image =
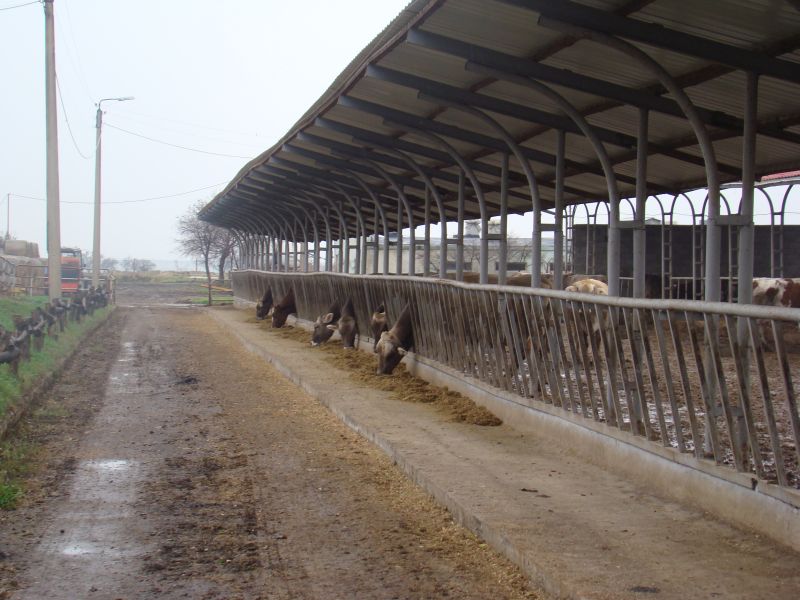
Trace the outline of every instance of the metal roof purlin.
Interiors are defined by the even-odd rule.
[[[677,31],[671,30],[659,25],[625,17],[614,15],[606,11],[575,3],[570,0],[500,0],[504,3],[535,11],[545,16],[590,30],[620,37],[730,66],[740,70],[750,71],[788,81],[800,85],[800,70],[797,64],[789,61],[769,57],[744,49]]]

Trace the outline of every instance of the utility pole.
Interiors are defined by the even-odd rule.
[[[61,260],[58,149],[56,91],[55,50],[55,40],[53,14],[53,0],[44,0],[45,25],[46,97],[46,133],[47,147],[46,170],[47,205],[47,233],[49,298],[61,298]]]
[[[99,287],[99,278],[101,263],[101,251],[100,247],[101,229],[101,154],[102,132],[102,103],[105,101],[124,101],[133,100],[133,97],[121,97],[119,98],[106,98],[99,100],[97,105],[96,122],[96,141],[95,190],[94,213],[93,251],[92,258],[92,287]]]
[[[97,104],[96,125],[96,145],[95,152],[96,156],[95,175],[94,223],[92,263],[92,286],[96,288],[99,286],[99,275],[101,264],[100,248],[101,218],[101,143],[102,113],[101,102]]]
[[[10,202],[11,192],[7,193],[7,223],[6,240],[10,240]]]

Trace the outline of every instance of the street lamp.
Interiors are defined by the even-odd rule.
[[[129,97],[107,98],[102,99],[97,103],[96,126],[96,155],[95,178],[94,225],[92,267],[92,283],[93,287],[98,287],[99,283],[100,263],[101,259],[100,250],[101,195],[101,141],[102,119],[102,103],[106,101],[125,101],[132,100],[135,98],[131,96]]]

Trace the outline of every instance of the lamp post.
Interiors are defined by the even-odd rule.
[[[99,284],[99,278],[101,259],[100,249],[101,197],[101,146],[102,124],[102,103],[105,101],[124,101],[133,100],[135,97],[120,97],[118,98],[106,98],[102,99],[97,103],[96,126],[96,147],[95,184],[94,221],[93,249],[92,262],[92,286],[96,288]]]

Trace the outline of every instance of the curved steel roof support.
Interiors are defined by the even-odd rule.
[[[366,273],[366,263],[362,266],[362,255],[366,260],[366,247],[361,246],[365,243],[366,235],[365,236],[366,228],[361,210],[360,203],[356,202],[351,195],[347,192],[337,182],[330,182],[333,186],[349,203],[356,213],[357,224],[356,238],[357,242],[356,253],[356,273]],[[359,238],[358,228],[362,232]]]
[[[263,269],[264,267],[264,241],[265,235],[264,231],[259,231],[253,234],[256,238],[251,255],[248,268]],[[264,230],[269,231],[264,222],[263,217],[253,217],[256,221],[260,223]]]
[[[720,301],[720,273],[721,231],[719,222],[720,190],[718,167],[714,147],[705,125],[692,101],[668,71],[649,55],[631,43],[603,33],[574,26],[541,16],[538,21],[540,25],[580,37],[584,37],[617,50],[633,59],[654,74],[680,107],[692,127],[698,142],[705,164],[709,200],[706,230],[705,267],[705,301]]]
[[[633,297],[642,299],[645,295],[646,239],[645,218],[645,208],[647,197],[647,173],[649,113],[647,109],[639,108],[639,117],[637,143],[636,174],[636,204],[633,225]]]
[[[531,89],[551,100],[571,119],[589,141],[598,157],[606,179],[609,201],[609,223],[607,259],[607,270],[609,295],[619,296],[620,256],[621,245],[619,223],[619,210],[620,198],[616,178],[610,158],[602,142],[593,128],[575,106],[554,90],[538,81],[529,78],[517,77],[510,78],[506,77],[510,81]],[[472,70],[498,77],[498,71],[478,65]]]
[[[280,270],[281,259],[280,255],[280,251],[277,246],[280,242],[280,233],[277,224],[273,221],[262,216],[256,218],[260,219],[262,226],[268,231],[269,239],[268,243],[272,245],[268,252],[271,256],[271,262],[267,264],[267,271],[275,271]],[[252,263],[249,268],[253,268]]]
[[[521,148],[502,125],[483,111],[473,107],[434,98],[434,102],[445,104],[474,116],[488,125],[494,130],[513,153],[524,173],[529,185],[532,207],[533,224],[532,231],[531,287],[541,287],[541,214],[542,210],[540,196],[537,181],[528,161],[525,157]],[[507,202],[508,181],[508,157],[505,155],[501,186],[505,189],[505,202]],[[501,257],[502,269],[505,273],[505,262]],[[419,94],[420,98],[424,99],[427,94]]]
[[[389,270],[389,233],[388,222],[384,208],[378,196],[357,173],[347,170],[345,173],[355,181],[368,195],[379,213],[383,227],[383,261],[382,270],[383,274],[388,274]],[[378,244],[377,231],[375,244]]]
[[[387,151],[404,161],[424,182],[426,186],[426,215],[429,215],[429,208],[428,204],[430,200],[428,193],[432,194],[440,216],[440,256],[439,277],[442,278],[446,276],[447,270],[447,220],[444,207],[444,203],[441,194],[425,171],[409,156],[404,152],[394,149],[386,148]],[[425,259],[426,267],[429,272],[429,259]],[[426,234],[429,238],[429,228]]]
[[[343,212],[341,208],[333,199],[328,196],[327,190],[316,184],[309,185],[322,197],[338,216],[340,225],[340,237],[338,243],[339,252],[338,255],[338,272],[343,272],[344,262],[343,247],[349,251],[349,244],[343,245],[343,241],[347,239],[348,234],[347,227],[347,223]],[[328,226],[328,236],[326,250],[326,271],[332,271],[331,239],[332,237],[329,224],[330,214],[326,207],[325,216],[326,226]],[[309,195],[303,194],[307,197]]]
[[[314,247],[314,258],[312,268],[313,271],[318,271],[319,262],[318,258],[319,240],[319,233],[317,225],[311,214],[299,201],[295,206],[303,213],[307,220],[311,225],[313,231]],[[304,272],[308,272],[308,255],[309,251],[308,244],[306,240],[305,257],[306,255]]]
[[[470,181],[475,193],[478,202],[481,219],[480,248],[480,284],[488,284],[488,213],[484,194],[481,185],[474,172],[469,165],[458,153],[453,146],[437,135],[424,130],[412,127],[398,125],[399,128],[411,131],[434,142],[450,155]],[[463,217],[458,220],[463,223]]]
[[[388,182],[395,192],[398,198],[397,249],[397,262],[398,274],[402,274],[402,251],[403,247],[402,236],[402,207],[406,211],[409,229],[408,272],[410,276],[415,276],[415,227],[412,209],[403,188],[394,177],[373,160],[353,160],[353,162],[369,165],[372,168],[384,179]]]
[[[266,270],[278,270],[280,265],[280,253],[276,248],[280,235],[277,224],[260,213],[253,218],[262,225],[269,235],[268,243],[272,242],[272,262],[268,265]]]

